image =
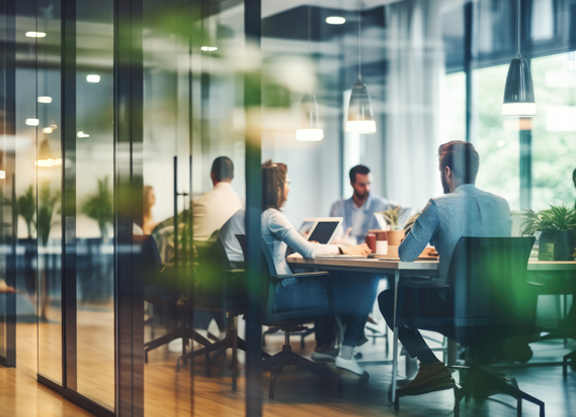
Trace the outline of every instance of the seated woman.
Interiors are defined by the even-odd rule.
[[[287,263],[285,257],[287,246],[307,258],[312,258],[318,254],[341,254],[368,255],[370,251],[366,244],[349,247],[341,247],[334,245],[326,245],[310,242],[304,239],[281,212],[281,207],[286,203],[290,189],[286,165],[268,160],[262,166],[263,195],[262,235],[270,251],[278,275],[287,275],[293,273]],[[362,334],[366,319],[375,301],[378,279],[357,279],[347,274],[340,274],[337,279],[332,278],[334,293],[336,314],[346,317],[347,325],[341,350],[335,361],[336,367],[350,371],[365,379],[370,376],[359,367],[352,354],[357,339]],[[325,302],[325,290],[323,285],[317,281],[300,281],[294,279],[285,281],[277,287],[275,310],[317,306]],[[317,344],[321,344],[317,334]]]

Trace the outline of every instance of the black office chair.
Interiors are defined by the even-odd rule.
[[[246,342],[237,336],[237,330],[235,324],[235,318],[246,311],[246,303],[247,299],[244,269],[229,269],[231,265],[226,254],[222,241],[218,238],[214,243],[204,246],[197,245],[198,255],[197,259],[196,274],[198,280],[195,299],[193,304],[195,309],[209,311],[215,314],[226,313],[228,323],[225,338],[197,351],[193,351],[178,358],[177,363],[177,371],[181,370],[180,366],[188,360],[203,355],[208,355],[212,352],[216,352],[207,362],[207,375],[211,376],[211,365],[230,348],[233,349],[233,365],[236,369],[236,349],[246,350]],[[271,356],[262,350],[262,356],[266,358]]]
[[[459,404],[462,398],[468,399],[473,396],[480,399],[499,393],[508,394],[517,399],[517,413],[521,415],[523,399],[540,406],[540,417],[544,416],[544,402],[520,390],[515,380],[497,376],[481,367],[489,364],[496,350],[506,338],[533,334],[535,327],[535,319],[537,295],[537,286],[526,281],[527,264],[534,238],[496,238],[462,237],[455,248],[448,274],[448,285],[443,289],[451,314],[445,317],[435,318],[419,317],[405,321],[408,325],[421,329],[437,330],[439,326],[445,326],[457,342],[469,348],[469,367],[456,367],[462,374],[466,373],[461,388],[455,385],[455,416],[459,416]],[[400,395],[396,394],[395,408],[398,409]]]
[[[273,400],[275,393],[275,383],[284,368],[291,365],[306,369],[319,375],[336,379],[338,383],[338,391],[342,391],[342,376],[323,365],[312,362],[293,352],[290,343],[290,332],[295,331],[301,331],[301,326],[314,320],[319,317],[334,315],[334,297],[329,272],[304,273],[289,275],[277,275],[273,260],[267,245],[262,239],[261,246],[263,257],[262,271],[263,285],[263,304],[264,310],[260,322],[265,325],[277,327],[284,331],[285,339],[282,351],[264,360],[262,364],[264,369],[272,369],[269,391],[269,397]],[[314,280],[321,281],[326,289],[326,305],[308,309],[297,309],[279,312],[275,310],[276,291],[277,287],[282,284],[282,280],[291,278],[302,280]],[[235,235],[239,241],[246,259],[246,244],[245,235]],[[237,373],[233,377],[233,388],[236,387]]]
[[[152,236],[144,236],[134,235],[133,239],[137,247],[135,264],[144,281],[144,300],[150,303],[154,306],[163,307],[171,311],[176,318],[178,323],[176,329],[158,338],[145,343],[144,347],[145,363],[148,363],[148,353],[153,350],[180,338],[182,339],[182,350],[184,356],[190,338],[207,347],[211,344],[207,339],[189,327],[185,309],[177,302],[185,291],[179,287],[178,278],[173,272],[172,268],[166,268],[162,265],[156,244]]]

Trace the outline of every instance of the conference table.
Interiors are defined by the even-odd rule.
[[[432,278],[438,275],[438,259],[431,258],[419,259],[414,262],[404,262],[397,258],[390,257],[374,258],[338,257],[305,259],[296,254],[288,257],[287,261],[291,268],[296,268],[332,271],[333,270],[394,276],[394,329],[392,382],[391,399],[393,403],[395,400],[398,365],[398,333],[396,325],[396,311],[398,288],[398,284],[402,276],[424,276]],[[576,280],[576,261],[542,261],[531,259],[528,264],[528,273],[549,272],[565,272],[574,271]]]

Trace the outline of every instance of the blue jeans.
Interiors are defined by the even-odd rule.
[[[334,271],[330,273],[334,292],[335,310],[336,315],[342,316],[343,320],[347,324],[343,344],[347,346],[355,346],[356,341],[362,333],[367,318],[376,298],[379,277],[371,274],[362,274]],[[313,280],[302,280],[285,287],[279,285],[276,289],[276,296],[275,311],[300,309],[323,306],[327,306],[327,298],[325,286],[322,282]],[[333,318],[327,317],[316,320],[316,338],[319,344],[328,344],[334,339]]]

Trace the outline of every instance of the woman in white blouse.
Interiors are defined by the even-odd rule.
[[[286,165],[268,160],[262,165],[263,195],[262,234],[273,258],[276,275],[288,275],[293,273],[287,263],[285,257],[287,246],[305,258],[312,258],[318,254],[343,254],[368,255],[370,251],[366,244],[349,247],[342,247],[335,245],[327,245],[310,242],[304,239],[281,212],[281,208],[287,201],[290,188]],[[347,325],[341,350],[335,361],[337,367],[348,370],[367,380],[368,374],[359,367],[352,354],[356,341],[362,333],[368,315],[375,300],[377,288],[377,279],[354,279],[353,275],[338,274],[338,278],[332,278],[334,293],[336,314],[345,317]],[[275,309],[278,311],[323,305],[327,302],[324,285],[318,281],[286,279],[277,288]],[[326,343],[330,343],[330,340],[319,340],[320,332],[316,332],[317,342],[319,347]]]

